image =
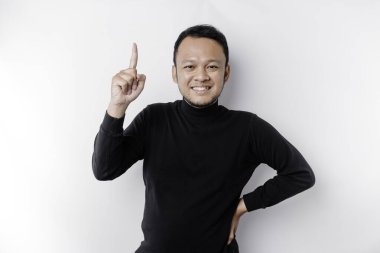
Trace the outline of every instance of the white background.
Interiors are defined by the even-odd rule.
[[[147,74],[145,89],[141,95],[128,109],[124,127],[148,104],[182,99],[178,89],[171,79],[172,51],[175,39],[182,30],[194,24],[211,23],[225,33],[230,45],[232,74],[219,102],[229,108],[254,112],[272,124],[299,149],[315,171],[316,185],[311,189],[272,207],[247,213],[240,220],[237,237],[241,253],[261,253],[380,252],[380,154],[380,2],[373,0],[342,1],[336,0],[306,1],[255,0],[247,1],[198,0],[186,1],[10,1],[0,1],[0,156],[0,253],[38,252],[71,253],[134,252],[143,238],[140,226],[144,207],[144,186],[142,178],[142,162],[137,163],[115,181],[99,182],[92,175],[91,161],[93,142],[109,102],[111,77],[122,69],[128,67],[132,43],[136,41],[139,48],[138,72]],[[243,194],[251,191],[276,174],[268,166],[260,166],[244,189]]]

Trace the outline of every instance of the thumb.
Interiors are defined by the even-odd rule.
[[[142,90],[143,90],[146,78],[147,77],[143,74],[138,74],[137,76],[138,82],[137,86],[137,90],[141,91]]]
[[[147,77],[143,74],[137,74],[137,77],[139,81],[140,83],[140,81],[145,82],[146,78]]]

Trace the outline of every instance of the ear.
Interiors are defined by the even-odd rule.
[[[172,78],[174,82],[178,84],[177,71],[176,67],[174,64],[172,67]]]
[[[228,63],[227,66],[225,68],[224,79],[224,83],[227,82],[228,78],[229,80],[230,72],[230,66]]]

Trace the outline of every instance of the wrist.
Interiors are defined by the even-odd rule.
[[[121,118],[123,117],[128,106],[128,104],[126,105],[121,106],[119,105],[114,105],[110,103],[107,109],[107,113],[112,117],[117,118]]]
[[[237,212],[239,215],[243,215],[244,213],[248,212],[248,211],[244,202],[244,199],[242,198],[240,198],[240,200],[238,204],[237,211]]]

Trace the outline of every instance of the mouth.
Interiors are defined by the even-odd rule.
[[[193,90],[199,92],[203,92],[208,90],[212,87],[210,86],[194,86],[190,88]]]

